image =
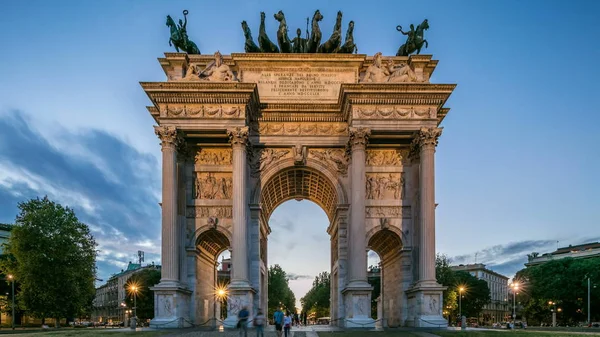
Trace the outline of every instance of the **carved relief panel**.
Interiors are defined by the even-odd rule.
[[[347,174],[349,159],[345,150],[343,149],[309,149],[308,158],[314,159],[319,161],[330,166],[339,173],[343,175]]]
[[[373,105],[371,106],[354,106],[352,109],[352,115],[354,119],[433,119],[437,117],[437,108],[424,106],[418,107],[403,107],[392,105]]]
[[[232,149],[230,148],[217,149],[211,148],[199,148],[195,156],[195,163],[201,165],[232,165]]]
[[[270,165],[282,159],[292,157],[292,148],[286,149],[260,148],[255,148],[248,152],[249,157],[250,173],[252,177],[258,177],[263,170]]]
[[[221,173],[211,172],[207,173],[203,172],[196,172],[194,180],[195,189],[194,190],[194,199],[231,199],[232,195],[233,180],[231,173]]]
[[[405,180],[404,173],[368,173],[366,179],[366,198],[379,200],[390,199],[403,199],[405,196]]]
[[[381,150],[378,149],[374,150],[366,150],[366,166],[397,166],[402,164],[408,157],[408,149],[387,149]]]

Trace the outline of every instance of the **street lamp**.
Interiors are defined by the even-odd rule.
[[[459,316],[461,319],[462,322],[462,311],[461,302],[462,294],[465,289],[466,288],[462,287],[463,286],[459,287]]]
[[[226,287],[224,286],[218,286],[216,290],[215,291],[215,299],[213,307],[214,311],[214,322],[215,322],[214,326],[216,327],[217,321],[217,301],[222,301],[222,299],[226,297],[227,293]]]
[[[135,284],[131,284],[129,288],[130,292],[132,292],[134,296],[133,316],[134,320],[132,323],[136,325],[137,325],[137,293],[139,289],[139,287]],[[136,327],[132,325],[132,329]]]
[[[549,301],[548,304],[555,307],[552,310],[551,308],[552,316],[552,326],[555,327],[556,325],[556,304],[558,304],[554,301]]]
[[[11,327],[12,325],[12,330],[15,330],[15,312],[14,293],[14,276],[11,274],[9,274],[8,277],[9,280],[11,280],[12,290],[12,320]]]
[[[516,292],[518,291],[520,284],[517,282],[513,282],[511,286],[513,289],[513,327],[516,321]]]

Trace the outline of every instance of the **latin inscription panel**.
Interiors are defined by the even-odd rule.
[[[355,69],[351,68],[335,67],[253,67],[249,68],[240,69],[241,75],[240,77],[243,82],[252,82],[258,84],[258,89],[261,101],[267,103],[272,103],[295,102],[300,103],[304,102],[317,103],[333,103],[337,102],[341,84],[344,83],[357,83],[357,75]]]

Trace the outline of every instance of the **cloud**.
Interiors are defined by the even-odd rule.
[[[511,277],[524,267],[528,260],[527,255],[533,252],[537,252],[541,254],[552,252],[556,249],[557,240],[526,240],[524,241],[511,242],[503,245],[497,245],[469,254],[455,256],[450,258],[452,265],[462,264],[481,263],[485,264],[487,268],[506,276]],[[566,244],[578,244],[599,241],[598,237],[582,238]],[[560,247],[566,246],[562,243]]]
[[[125,267],[128,261],[134,261],[138,250],[145,250],[146,263],[160,260],[160,209],[158,205],[160,193],[160,168],[156,159],[152,154],[142,153],[116,137],[101,130],[88,129],[78,133],[60,130],[58,138],[50,140],[43,137],[38,131],[31,128],[25,114],[14,111],[0,119],[0,206],[0,222],[13,223],[18,210],[17,203],[46,195],[53,200],[74,209],[78,218],[89,226],[98,244],[98,276],[103,279]]]
[[[311,279],[314,278],[310,275],[301,275],[293,273],[287,273],[287,279],[290,280],[298,280],[307,279]]]

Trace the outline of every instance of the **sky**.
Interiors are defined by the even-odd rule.
[[[422,51],[440,61],[430,82],[459,84],[446,105],[452,109],[444,121],[436,159],[436,249],[458,263],[481,262],[498,272],[511,276],[522,267],[529,252],[547,253],[561,246],[599,240],[600,198],[598,194],[600,165],[598,96],[600,69],[595,63],[600,57],[600,27],[596,22],[600,7],[598,1],[498,0],[384,1],[369,3],[354,1],[110,1],[3,1],[1,5],[0,32],[0,223],[14,223],[18,202],[44,195],[75,209],[79,218],[90,226],[99,244],[98,273],[103,280],[135,260],[137,250],[146,251],[146,262],[160,262],[160,146],[152,128],[153,122],[145,107],[151,103],[137,82],[166,80],[156,58],[174,50],[168,46],[169,33],[164,21],[167,14],[179,19],[182,9],[188,9],[188,34],[204,54],[243,52],[244,40],[240,24],[245,19],[257,38],[261,10],[267,12],[267,31],[274,42],[277,25],[271,14],[284,10],[290,30],[305,29],[306,18],[319,8],[325,19],[320,24],[325,40],[330,36],[338,9],[343,11],[344,34],[349,20],[355,20],[354,36],[359,53],[393,55],[404,40],[394,27],[420,23],[427,17],[431,28],[424,34],[430,46]],[[275,210],[270,222],[273,232],[269,240],[269,263],[280,263],[292,277],[290,283],[299,299],[319,272],[329,270],[329,238],[325,231],[328,223],[325,213],[312,202],[288,201]]]

